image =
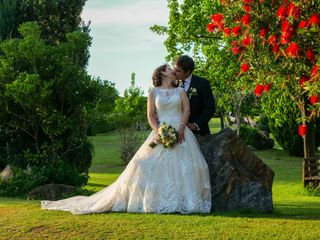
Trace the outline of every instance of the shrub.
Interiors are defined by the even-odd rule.
[[[240,138],[246,143],[244,144],[250,145],[259,150],[273,148],[274,144],[274,143],[273,139],[267,137],[267,135],[255,128],[250,127],[243,125],[241,125],[240,130]]]
[[[145,139],[145,135],[143,131],[136,131],[135,128],[131,127],[132,128],[128,128],[119,130],[120,136],[120,157],[122,161],[126,164],[128,164],[137,151],[141,144]]]

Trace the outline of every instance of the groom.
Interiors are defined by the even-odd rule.
[[[190,112],[189,121],[187,125],[195,134],[205,135],[210,133],[208,123],[212,117],[215,111],[215,100],[212,93],[210,84],[208,80],[192,74],[194,67],[194,62],[192,58],[186,55],[182,55],[174,62],[174,66],[175,74],[178,80],[180,80],[180,86],[183,87],[187,94],[190,102]]]

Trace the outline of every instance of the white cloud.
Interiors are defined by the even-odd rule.
[[[168,21],[168,12],[166,8],[165,0],[156,0],[152,1],[148,0],[143,0],[139,1],[133,1],[128,4],[124,5],[112,6],[108,8],[103,9],[95,7],[88,8],[84,8],[82,15],[83,20],[88,21],[90,20],[94,26],[101,25],[150,25],[159,24],[166,25]]]

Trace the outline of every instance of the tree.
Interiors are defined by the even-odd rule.
[[[186,0],[181,4],[176,0],[168,0],[168,6],[170,11],[168,27],[158,26],[154,26],[150,29],[159,34],[165,34],[168,36],[165,42],[165,45],[169,53],[167,61],[174,59],[179,55],[185,52],[191,53],[196,63],[195,73],[205,77],[210,81],[217,103],[217,112],[220,116],[222,129],[223,125],[224,114],[230,112],[235,112],[238,124],[242,116],[240,109],[244,98],[250,93],[247,84],[249,75],[245,74],[238,74],[240,65],[236,56],[226,48],[224,42],[219,35],[213,35],[208,32],[206,26],[213,10],[220,11],[220,6],[217,1],[205,0],[198,1],[194,0]],[[237,125],[238,135],[240,130],[240,125]]]
[[[118,98],[115,102],[114,116],[112,117],[117,124],[119,128],[123,128],[132,127],[136,128],[143,125],[146,121],[147,105],[147,97],[143,96],[144,92],[140,88],[135,85],[135,73],[132,73],[131,78],[131,84],[129,88],[124,91],[124,97]]]
[[[66,40],[66,34],[73,31],[78,30],[88,32],[89,28],[81,21],[81,13],[86,0],[71,0],[67,1],[59,0],[0,0],[0,39],[15,38],[20,37],[18,29],[19,25],[28,21],[37,21],[40,28],[41,36],[47,43],[55,44]]]
[[[92,81],[83,68],[83,53],[91,43],[91,37],[86,33],[77,31],[66,34],[66,41],[57,45],[51,45],[39,36],[41,32],[38,23],[23,23],[19,30],[22,38],[7,40],[0,43],[1,54],[0,59],[0,107],[4,110],[0,114],[0,155],[5,156],[5,162],[24,169],[30,167],[43,173],[41,183],[55,182],[76,185],[86,184],[88,177],[88,169],[91,163],[92,155],[92,147],[86,136],[89,116],[88,111],[94,107],[98,98],[97,92],[100,86],[96,81]]]
[[[97,133],[103,133],[112,130],[116,130],[116,124],[111,120],[111,116],[114,110],[115,106],[115,102],[119,97],[118,92],[115,87],[115,84],[107,80],[102,80],[99,78],[93,80],[100,86],[97,93],[99,97],[96,106],[92,109],[89,110],[89,115],[90,117],[89,122],[88,135],[94,135]]]
[[[298,120],[301,124],[299,128],[300,135],[303,136],[305,149],[304,152],[305,157],[314,154],[314,149],[307,149],[306,132],[308,121],[312,123],[312,118],[319,116],[320,110],[319,97],[320,93],[319,80],[319,59],[316,57],[320,48],[319,27],[320,16],[319,15],[320,7],[317,1],[291,1],[286,0],[282,1],[264,0],[265,1],[242,0],[235,1],[227,0],[223,0],[219,2],[221,7],[220,11],[213,10],[211,21],[208,25],[208,30],[216,35],[218,34],[223,38],[227,48],[238,47],[237,54],[242,65],[246,67],[248,74],[252,74],[253,78],[253,82],[256,86],[255,93],[260,96],[264,90],[268,89],[272,86],[278,89],[288,89],[291,95],[291,99],[296,103],[301,112],[301,116]],[[309,127],[309,133],[312,134],[313,127]]]

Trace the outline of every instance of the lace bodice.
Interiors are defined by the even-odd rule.
[[[166,122],[172,125],[177,125],[180,121],[182,116],[182,112],[181,93],[184,90],[181,88],[174,88],[168,89],[158,88],[154,88],[151,92],[153,95],[155,99],[155,103],[156,109],[158,116],[160,122]]]

